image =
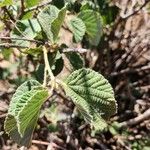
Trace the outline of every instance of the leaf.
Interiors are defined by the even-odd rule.
[[[83,68],[75,71],[71,74],[67,78],[62,84],[63,87],[66,93],[73,101],[74,102],[78,109],[83,115],[88,122],[93,126],[94,126],[95,130],[102,130],[105,126],[106,128],[106,124],[105,120],[106,120],[111,116],[116,113],[116,102],[114,97],[114,93],[112,88],[108,81],[100,74],[90,69],[87,69]]]
[[[25,4],[26,8],[30,8],[37,5],[38,7],[38,5],[40,1],[41,0],[25,0]],[[35,10],[27,12],[25,12],[22,16],[22,20],[27,19],[33,18],[34,12]]]
[[[60,9],[61,8],[65,5],[66,1],[67,0],[63,1],[65,0],[53,0],[52,3],[53,5]]]
[[[91,44],[92,45],[97,46],[99,43],[100,39],[102,35],[102,26],[100,14],[98,12],[88,9],[90,10],[83,10],[79,13],[78,17],[85,23],[86,28],[86,32],[89,38],[89,40]]]
[[[63,68],[64,62],[61,55],[59,51],[55,51],[57,52],[49,53],[48,54],[48,60],[52,70],[53,74],[56,76],[61,72]],[[40,64],[37,68],[35,72],[34,73],[36,79],[41,83],[43,82],[44,76],[44,72],[45,64]]]
[[[21,20],[31,19],[33,17],[34,13],[32,12],[26,12],[28,13],[25,13],[22,15],[22,19]]]
[[[62,24],[65,18],[66,12],[66,6],[62,8],[59,12],[57,17],[52,23],[51,30],[53,34],[53,40],[56,41],[60,30]]]
[[[13,0],[0,0],[0,7],[8,6],[13,4]]]
[[[54,20],[57,16],[59,11],[55,6],[51,5],[48,6],[44,9],[38,14],[38,19],[41,25],[43,30],[47,36],[48,39],[53,43],[54,43],[53,36],[53,34],[51,30],[51,25]]]
[[[32,7],[38,4],[40,0],[25,0],[26,6],[28,8]]]
[[[42,87],[40,83],[35,80],[29,80],[22,84],[16,91],[12,98],[12,100],[10,103],[10,104],[7,116],[5,120],[4,128],[7,133],[8,134],[9,134],[12,139],[20,145],[25,146],[29,146],[33,131],[36,125],[36,124],[41,106],[47,98],[48,96],[48,91],[44,88]]]
[[[55,43],[58,37],[58,32],[59,34],[60,29],[65,17],[66,11],[66,6],[65,6],[60,10],[56,7],[52,5],[49,5],[38,14],[38,19],[43,29],[43,30],[47,36],[48,40],[49,39],[51,43]]]
[[[85,34],[86,28],[84,23],[80,18],[74,17],[76,18],[71,19],[69,23],[68,24],[69,29],[73,32],[74,38],[76,42],[80,42],[83,38],[83,37]]]
[[[32,48],[27,49],[27,50],[24,52],[33,56],[37,56],[43,53],[41,45],[40,47]]]
[[[121,126],[118,122],[114,121],[109,127],[110,128],[108,128],[111,134],[115,136],[115,135],[119,134],[119,129],[120,131]]]
[[[34,73],[36,79],[41,83],[43,82],[44,78],[44,71],[45,65],[43,64],[39,64],[37,67],[37,68]]]
[[[76,70],[82,68],[84,65],[84,61],[80,54],[75,52],[68,52],[64,53],[69,60],[73,70]]]
[[[41,28],[37,20],[35,19],[27,19],[29,20],[24,20],[20,21],[19,20],[16,24],[17,29],[16,27],[11,33],[11,37],[13,38],[17,38],[22,39],[20,38],[34,39],[37,35],[37,33],[41,31]],[[12,40],[16,45],[27,46],[31,45],[30,44],[30,42],[25,40]]]
[[[95,1],[82,1],[81,4],[80,11],[88,9],[95,10],[99,10],[99,6],[97,1],[93,2]],[[104,7],[104,6],[103,5],[103,7]]]
[[[62,57],[61,53],[58,51],[56,51],[52,53],[48,53],[48,60],[51,67],[52,71],[55,76],[57,75],[62,71],[64,63]]]

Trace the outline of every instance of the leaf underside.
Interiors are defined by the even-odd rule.
[[[112,88],[108,81],[100,74],[90,69],[87,69],[83,68],[73,72],[73,73],[69,75],[62,85],[64,88],[67,95],[67,96],[71,97],[71,98],[77,107],[78,109],[84,117],[86,121],[88,121],[93,127],[94,125],[95,130],[101,130],[105,128],[107,124],[105,120],[109,119],[109,117],[116,113],[116,102],[114,97],[114,93]]]
[[[51,43],[55,43],[58,37],[59,32],[62,24],[64,20],[66,12],[66,6],[65,6],[60,10],[56,7],[52,5],[50,5],[48,6],[41,11],[38,15],[38,19],[43,29],[43,30],[47,36],[47,37],[50,41]]]
[[[74,38],[76,42],[80,42],[83,38],[83,37],[85,34],[86,28],[84,23],[80,18],[76,17],[72,19],[71,19],[69,23],[68,24],[69,29],[71,30],[74,36]]]
[[[9,107],[8,114],[5,120],[4,128],[5,130],[15,142],[19,144],[20,145],[29,147],[31,139],[34,128],[35,128],[41,106],[48,96],[48,91],[44,88],[42,87],[40,83],[34,80],[29,80],[24,83],[17,89],[15,94],[13,95],[12,100]]]

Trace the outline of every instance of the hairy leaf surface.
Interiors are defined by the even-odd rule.
[[[75,17],[76,18],[71,19],[69,23],[68,24],[69,28],[72,32],[74,36],[74,38],[76,42],[80,42],[82,40],[85,33],[86,29],[84,22],[79,18]]]
[[[41,25],[43,29],[43,30],[47,36],[47,38],[51,41],[49,42],[55,43],[56,39],[57,41],[58,34],[60,30],[62,24],[64,20],[66,12],[66,6],[60,10],[56,7],[52,5],[49,5],[38,14],[38,18]]]
[[[48,91],[44,88],[42,87],[40,83],[34,80],[29,80],[24,83],[17,89],[15,94],[13,95],[12,100],[9,107],[8,114],[5,120],[5,127],[4,125],[5,130],[10,136],[11,138],[19,144],[22,145],[27,146],[30,144],[30,140],[32,136],[33,131],[35,127],[38,117],[41,106],[48,96]]]
[[[83,21],[85,24],[86,28],[86,32],[89,38],[89,40],[91,44],[92,45],[93,45],[97,46],[99,43],[102,33],[102,25],[100,15],[98,12],[88,9],[87,10],[83,10],[79,13],[78,17],[83,20]]]
[[[93,127],[94,125],[95,130],[100,130],[107,126],[106,125],[105,119],[107,119],[114,114],[115,114],[116,110],[116,102],[114,97],[114,93],[112,88],[108,81],[100,74],[90,69],[87,69],[83,68],[73,72],[68,78],[64,81],[63,86],[67,95],[71,98],[77,107],[80,112],[82,113],[86,120],[90,122]]]

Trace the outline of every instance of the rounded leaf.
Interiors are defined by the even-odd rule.
[[[87,120],[94,126],[96,130],[100,130],[104,128],[106,124],[104,119],[108,119],[108,118],[116,113],[116,103],[113,90],[109,82],[100,74],[90,69],[87,69],[83,68],[73,72],[73,73],[69,75],[62,85],[64,88],[66,93],[73,101],[81,113],[82,113],[86,120]]]

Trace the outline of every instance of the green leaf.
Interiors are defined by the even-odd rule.
[[[58,13],[59,11],[55,6],[51,5],[48,6],[44,9],[38,14],[38,19],[43,29],[43,30],[47,36],[47,37],[52,43],[54,42],[53,38],[53,34],[51,30],[51,25],[55,18],[57,18]]]
[[[29,80],[22,84],[16,91],[12,98],[12,100],[10,103],[10,104],[7,116],[5,120],[5,124],[4,125],[5,131],[9,134],[12,139],[20,145],[27,146],[29,146],[33,131],[36,125],[36,124],[41,106],[47,98],[48,96],[48,91],[44,88],[43,88],[41,84],[35,80]]]
[[[56,7],[52,5],[49,5],[38,14],[38,18],[41,25],[43,29],[43,30],[47,36],[48,40],[49,39],[51,43],[55,43],[58,37],[59,32],[62,24],[64,20],[66,12],[66,6],[65,6],[60,10]]]
[[[32,12],[26,12],[28,13],[25,13],[22,15],[22,19],[21,20],[31,19],[33,17],[34,13]]]
[[[52,3],[53,5],[60,9],[65,5],[66,1],[67,0],[53,0]]]
[[[79,13],[78,17],[85,23],[86,28],[86,32],[89,38],[89,40],[91,44],[92,45],[97,46],[99,44],[101,36],[102,36],[102,26],[100,14],[98,12],[88,9],[90,10],[83,10]]]
[[[95,130],[102,130],[105,126],[106,128],[106,124],[105,120],[106,120],[111,116],[116,113],[116,102],[114,97],[114,93],[112,88],[108,81],[100,74],[90,69],[87,69],[83,68],[75,71],[71,74],[67,78],[62,84],[63,88],[64,88],[66,93],[73,101],[74,102],[78,109],[87,121],[93,126],[94,126]]]
[[[0,7],[8,6],[13,4],[13,0],[0,0]]]
[[[108,128],[112,135],[116,135],[119,134],[119,129],[120,131],[121,126],[118,122],[114,122],[108,127],[110,128]]]
[[[84,61],[80,54],[75,52],[67,52],[65,53],[64,53],[68,59],[72,67],[72,70],[76,70],[82,68],[84,65]]]
[[[66,6],[62,8],[59,12],[57,18],[54,18],[56,19],[52,22],[51,29],[51,30],[53,34],[53,40],[56,41],[58,37],[59,32],[62,24],[65,18],[67,8],[66,10]]]
[[[62,71],[64,63],[62,57],[61,53],[58,51],[56,51],[52,53],[48,53],[48,57],[49,63],[51,67],[52,71],[55,76],[57,75]]]
[[[86,28],[84,23],[81,19],[76,17],[77,18],[74,18],[71,20],[70,21],[68,24],[69,29],[73,32],[74,38],[76,42],[80,42],[83,38],[83,37],[85,34]]]
[[[11,37],[13,38],[17,38],[22,39],[20,38],[34,39],[37,35],[37,33],[41,31],[41,28],[37,20],[38,19],[30,19],[26,20],[19,21],[16,23],[16,27],[11,33]],[[11,40],[17,45],[26,46],[30,46],[30,42],[25,40]]]
[[[40,1],[41,0],[25,0],[25,6],[26,8],[30,8],[37,5],[38,7],[38,5]],[[22,20],[27,19],[33,18],[34,12],[36,10],[31,11],[27,12],[22,15]]]
[[[25,0],[26,6],[27,8],[32,7],[38,4],[40,0]]]
[[[40,47],[32,48],[27,49],[27,50],[24,52],[33,56],[37,56],[43,53],[41,45]]]

